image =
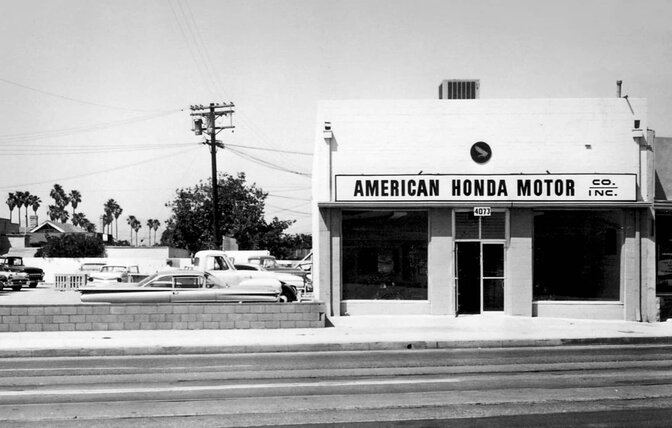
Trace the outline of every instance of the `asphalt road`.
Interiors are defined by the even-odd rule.
[[[381,351],[370,352],[300,353],[110,357],[0,359],[0,427],[114,427],[289,426],[334,425],[341,426],[634,426],[669,426],[669,403],[672,396],[672,346],[619,346]]]

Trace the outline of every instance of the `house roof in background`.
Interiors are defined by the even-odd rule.
[[[29,231],[33,233],[47,232],[51,230],[55,230],[61,233],[86,233],[86,230],[77,226],[71,224],[63,223],[52,221],[46,221]]]

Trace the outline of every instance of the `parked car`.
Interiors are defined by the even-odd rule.
[[[14,291],[19,291],[25,286],[29,284],[29,275],[23,272],[0,271],[0,290],[2,290],[6,287],[10,288]]]
[[[7,272],[22,272],[28,275],[29,280],[28,284],[30,288],[35,288],[39,282],[43,281],[44,277],[44,272],[41,268],[25,266],[23,262],[23,258],[19,256],[2,256],[0,259],[0,270]]]
[[[237,263],[233,266],[239,271],[253,271],[268,272],[268,275],[273,276],[283,283],[292,286],[299,296],[312,291],[312,285],[307,281],[305,277],[301,277],[296,275],[279,271],[269,271],[260,265]]]
[[[294,275],[304,277],[309,273],[302,269],[297,267],[286,266],[280,265],[274,256],[253,256],[248,258],[248,263],[254,265],[258,265],[262,267],[267,271],[288,273]]]
[[[93,272],[87,276],[89,282],[105,284],[113,284],[123,282],[129,282],[129,274],[139,274],[139,269],[137,265],[106,265],[101,267],[98,272]]]
[[[136,284],[130,284],[122,286],[105,287],[87,286],[79,288],[81,302],[110,303],[168,303],[191,302],[280,302],[281,286],[280,281],[257,280],[253,283],[249,282],[245,285],[231,286],[208,272],[189,270],[172,270],[153,274]]]
[[[106,265],[106,263],[102,262],[85,262],[80,265],[79,271],[85,273],[97,272],[101,270],[102,267]]]
[[[255,284],[257,280],[268,281],[278,281],[277,277],[271,272],[251,270],[241,271],[236,269],[231,259],[222,250],[203,250],[196,253],[192,259],[192,264],[187,268],[211,273],[216,276],[221,280],[233,286],[244,285],[251,281]],[[293,302],[298,300],[297,294],[297,290],[293,287],[280,281],[282,286],[281,301]]]

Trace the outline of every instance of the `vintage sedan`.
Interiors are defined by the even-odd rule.
[[[234,266],[238,271],[249,271],[266,272],[267,276],[275,278],[285,284],[290,286],[299,297],[306,293],[312,291],[312,283],[308,282],[305,277],[301,277],[293,274],[276,271],[270,271],[260,265],[254,264],[235,263]]]
[[[133,265],[129,266],[125,265],[103,265],[98,272],[92,272],[86,275],[89,282],[106,284],[114,284],[122,282],[129,282],[129,274],[139,274],[139,269],[137,265]]]
[[[81,302],[92,303],[169,303],[192,302],[276,302],[281,301],[280,295],[282,290],[281,282],[273,280],[258,280],[248,281],[245,285],[233,286],[228,284],[209,273],[190,270],[173,270],[153,274],[136,284],[130,284],[122,286],[87,286],[79,288]]]
[[[28,274],[23,272],[18,272],[4,271],[0,270],[0,290],[3,290],[5,287],[10,288],[14,291],[20,291],[23,287],[28,285],[30,280]]]

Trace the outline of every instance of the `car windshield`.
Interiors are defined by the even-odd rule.
[[[155,273],[145,278],[138,283],[138,286],[144,286],[148,283],[154,280],[158,275],[159,274]]]

